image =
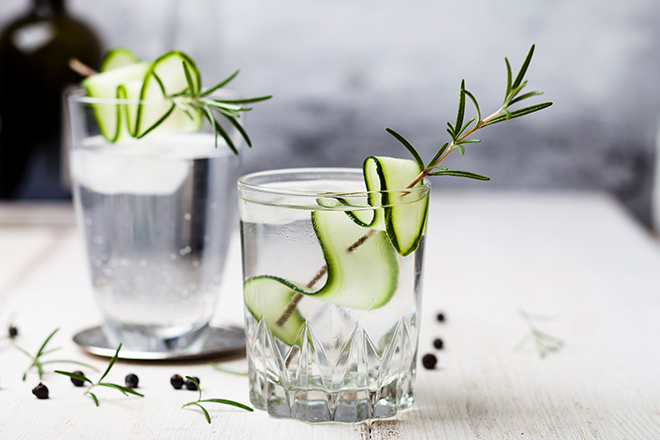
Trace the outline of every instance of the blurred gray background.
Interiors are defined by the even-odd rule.
[[[258,106],[246,119],[255,147],[244,155],[246,171],[295,166],[359,166],[367,155],[409,156],[407,152],[382,129],[388,125],[410,139],[427,161],[447,138],[446,121],[454,121],[461,77],[479,101],[485,114],[498,108],[504,95],[505,55],[516,70],[533,42],[538,46],[528,76],[531,90],[541,90],[556,105],[537,114],[480,131],[481,144],[471,145],[464,157],[450,157],[449,166],[489,175],[493,181],[484,183],[455,178],[435,179],[434,188],[477,187],[486,191],[500,188],[604,190],[616,195],[644,224],[650,224],[656,136],[660,111],[660,5],[657,0],[504,0],[500,1],[378,0],[140,0],[68,0],[69,11],[96,27],[106,47],[127,46],[147,60],[175,47],[188,52],[200,63],[207,86],[238,68],[242,70],[233,87],[248,95],[274,94],[274,99]],[[26,0],[0,0],[0,25],[25,9]]]

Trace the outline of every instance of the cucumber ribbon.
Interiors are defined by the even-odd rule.
[[[327,273],[324,285],[318,290],[312,290],[314,282],[303,285],[275,276],[267,275],[256,276],[244,281],[244,291],[246,307],[255,318],[266,320],[273,334],[285,343],[294,345],[305,320],[296,308],[297,301],[305,295],[345,307],[365,310],[381,307],[388,303],[397,290],[399,271],[396,253],[407,257],[418,247],[425,229],[428,205],[428,187],[420,184],[405,191],[400,191],[421,172],[416,161],[383,157],[370,157],[365,160],[363,168],[365,181],[368,191],[368,207],[359,207],[349,201],[347,197],[324,195],[318,203],[325,208],[356,206],[355,210],[345,209],[339,210],[321,209],[311,212],[312,225],[321,247],[326,265],[313,280]]]

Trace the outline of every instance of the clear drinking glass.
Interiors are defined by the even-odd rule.
[[[103,330],[108,340],[115,345],[122,341],[124,348],[135,351],[194,351],[202,342],[219,294],[230,236],[236,224],[236,181],[239,175],[240,159],[219,138],[217,149],[213,133],[203,131],[184,133],[155,131],[138,140],[127,136],[117,142],[108,142],[100,132],[96,114],[118,108],[135,108],[137,101],[89,98],[78,92],[68,96],[71,177],[78,222],[86,247],[93,291],[103,318]],[[240,135],[229,125],[227,129],[237,146],[241,145]],[[149,112],[151,104],[147,101],[140,103]]]
[[[251,401],[255,407],[266,410],[273,416],[298,419],[309,422],[354,422],[374,418],[393,417],[399,410],[412,406],[417,351],[424,235],[415,251],[404,257],[395,251],[382,224],[365,227],[373,217],[395,206],[382,204],[384,192],[366,192],[361,170],[343,169],[299,169],[255,173],[241,177],[237,183],[242,244],[247,350]],[[413,189],[388,192],[388,200],[400,199],[398,216],[416,204],[427,204],[430,186],[426,183]]]

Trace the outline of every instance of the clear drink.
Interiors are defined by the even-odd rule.
[[[122,342],[127,349],[138,351],[161,351],[192,350],[211,318],[220,288],[228,243],[236,220],[235,206],[236,182],[240,160],[221,142],[216,150],[214,135],[205,133],[159,135],[137,141],[109,144],[100,135],[87,137],[71,145],[71,169],[78,219],[85,240],[93,290],[104,319],[103,327],[107,337],[115,344]]]
[[[412,405],[418,340],[423,246],[423,238],[415,251],[406,256],[397,255],[382,225],[367,227],[357,224],[349,212],[367,220],[384,207],[369,207],[361,170],[309,170],[257,173],[239,178],[239,208],[242,236],[247,348],[250,376],[250,396],[253,404],[275,416],[293,418],[311,422],[337,421],[354,422],[372,418],[392,417],[400,410]],[[409,192],[404,199],[410,204],[427,203],[428,185]],[[288,318],[281,318],[288,308],[291,312]]]

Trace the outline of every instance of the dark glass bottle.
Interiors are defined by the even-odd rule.
[[[97,67],[101,57],[100,40],[89,26],[67,14],[63,0],[32,0],[31,8],[28,13],[14,20],[5,27],[0,36],[0,198],[9,199],[19,198],[38,199],[69,198],[70,192],[61,183],[63,91],[68,85],[79,83],[82,78],[68,67],[68,60],[74,57],[92,67]]]

